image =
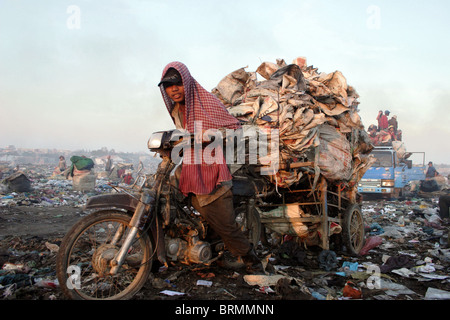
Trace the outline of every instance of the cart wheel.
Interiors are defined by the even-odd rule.
[[[256,247],[260,241],[262,229],[261,224],[259,213],[254,207],[250,215],[246,212],[247,208],[245,207],[240,207],[236,209],[235,213],[237,222],[249,241]]]
[[[364,222],[363,217],[360,206],[356,204],[354,204],[349,207],[345,213],[343,221],[343,229],[342,233],[343,241],[346,247],[349,254],[358,255],[364,244],[364,239],[365,235],[364,228]]]

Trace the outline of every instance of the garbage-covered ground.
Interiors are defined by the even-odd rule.
[[[437,210],[437,198],[439,191],[398,200],[367,199],[362,203],[366,227],[366,244],[363,254],[353,257],[337,250],[324,251],[319,248],[303,248],[287,237],[273,247],[258,245],[257,252],[266,264],[267,275],[248,276],[243,270],[225,268],[220,260],[210,267],[178,265],[171,265],[168,270],[154,273],[135,300],[342,300],[351,299],[374,300],[407,300],[450,299],[450,250],[448,246],[449,222],[438,219]],[[89,192],[72,191],[71,180],[50,180],[43,175],[32,177],[33,191],[26,193],[0,193],[0,295],[2,300],[64,300],[56,278],[55,269],[56,252],[64,233],[79,219],[88,213],[83,211],[83,204],[90,195],[111,191],[99,180],[96,189]]]

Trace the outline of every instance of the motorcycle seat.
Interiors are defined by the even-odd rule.
[[[265,183],[261,180],[247,177],[234,176],[232,180],[232,191],[233,195],[238,196],[252,197],[259,193],[263,192],[267,188]]]

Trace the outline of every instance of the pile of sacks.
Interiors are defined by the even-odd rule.
[[[280,187],[288,188],[300,180],[309,164],[311,172],[317,176],[321,175],[329,181],[340,181],[351,187],[355,186],[374,160],[369,154],[373,146],[363,126],[357,109],[359,96],[354,88],[348,85],[346,79],[340,71],[329,73],[322,73],[312,66],[307,66],[305,58],[297,58],[289,65],[279,59],[276,63],[266,62],[262,63],[255,72],[248,72],[241,68],[227,75],[212,91],[228,109],[231,114],[240,120],[243,126],[257,126],[266,132],[271,129],[279,129],[279,159],[280,169],[269,176],[271,181]],[[257,74],[263,77],[262,81],[257,81]]]

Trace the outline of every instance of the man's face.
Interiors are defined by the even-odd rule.
[[[185,94],[184,85],[182,84],[165,84],[164,86],[166,92],[170,99],[171,99],[176,103],[183,103],[185,100]]]

